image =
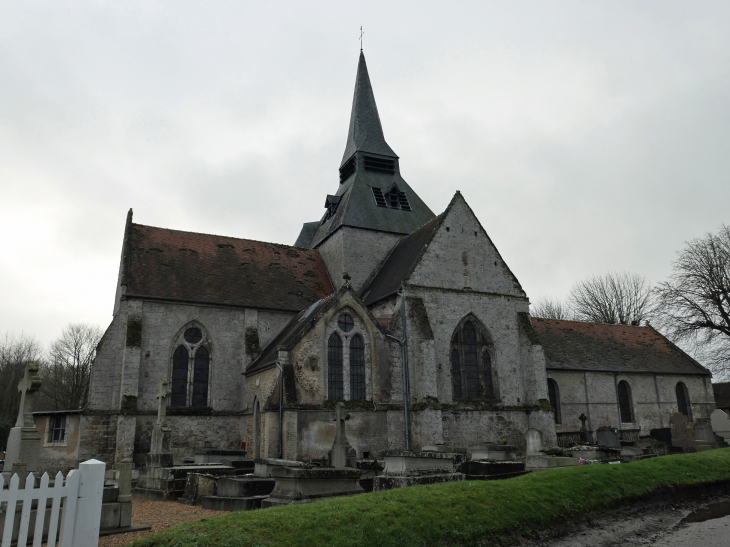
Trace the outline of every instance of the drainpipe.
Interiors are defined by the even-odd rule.
[[[405,296],[403,288],[398,294],[401,298],[401,305],[403,340],[399,339],[387,333],[388,337],[398,342],[401,347],[403,374],[403,389],[404,411],[405,434],[406,450],[410,450],[410,439],[409,416],[408,408],[409,390],[409,386],[406,343],[407,343],[406,326],[406,319]]]
[[[280,364],[279,359],[276,359],[275,364],[279,370],[279,428],[279,459],[283,459],[283,392],[284,388],[283,381],[283,369]]]
[[[614,380],[616,397],[617,405],[619,420],[619,430],[622,430],[622,419],[620,402],[618,390],[618,383],[617,378],[618,374],[614,373]]]

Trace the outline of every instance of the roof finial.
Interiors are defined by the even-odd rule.
[[[363,50],[363,36],[364,32],[363,31],[362,26],[361,24],[360,31],[361,31],[360,35],[361,49],[361,53]]]

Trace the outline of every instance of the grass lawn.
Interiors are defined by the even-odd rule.
[[[452,546],[493,545],[507,542],[517,534],[528,535],[532,532],[585,516],[590,512],[611,508],[665,487],[730,481],[730,448],[699,453],[660,457],[629,464],[579,466],[545,471],[502,481],[470,481],[406,488],[345,498],[332,498],[310,504],[287,506],[255,511],[232,513],[178,526],[133,542],[133,547],[150,547],[327,546]]]

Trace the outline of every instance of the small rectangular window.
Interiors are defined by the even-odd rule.
[[[53,415],[49,417],[48,439],[47,443],[63,443],[65,439],[65,429],[66,415]]]

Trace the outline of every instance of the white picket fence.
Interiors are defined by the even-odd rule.
[[[4,491],[5,481],[0,474],[0,508],[4,509],[5,519],[2,531],[0,547],[10,547],[12,539],[15,516],[20,501],[22,505],[17,540],[18,547],[24,546],[28,543],[32,501],[37,500],[37,508],[35,522],[32,532],[33,547],[40,547],[42,543],[55,547],[57,537],[59,547],[96,547],[98,543],[106,463],[92,459],[80,464],[79,469],[70,471],[65,480],[61,471],[56,475],[54,485],[49,488],[49,477],[47,473],[43,474],[39,487],[35,489],[35,477],[30,473],[26,479],[24,488],[20,489],[20,480],[17,474],[12,476],[8,489]],[[48,500],[52,500],[48,526],[47,541],[42,541]]]

